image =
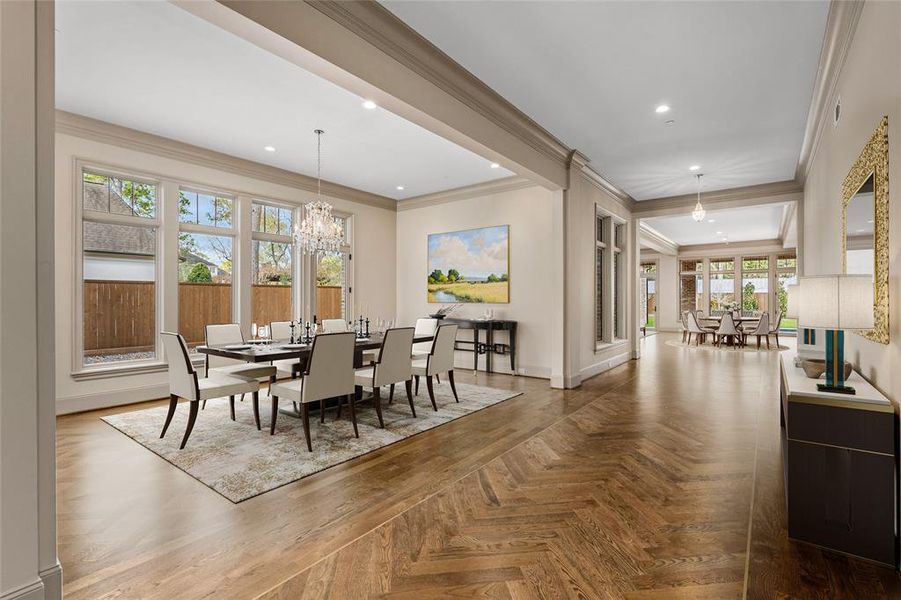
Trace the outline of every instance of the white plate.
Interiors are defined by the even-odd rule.
[[[280,348],[290,350],[297,349],[302,349],[307,347],[307,344],[282,344]]]
[[[246,344],[232,344],[228,345],[225,345],[224,348],[230,350],[239,350],[250,349],[252,345]]]

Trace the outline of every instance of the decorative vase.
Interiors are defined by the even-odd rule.
[[[822,377],[826,369],[826,364],[825,359],[801,359],[801,366],[808,378],[817,379]],[[844,380],[847,380],[852,372],[852,366],[849,362],[844,362]]]

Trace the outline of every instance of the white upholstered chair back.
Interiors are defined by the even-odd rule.
[[[275,341],[287,341],[290,339],[291,335],[290,321],[277,321],[269,323],[270,331],[270,338]],[[299,334],[299,327],[295,327],[295,333]]]
[[[168,364],[169,381],[170,393],[189,400],[196,400],[196,374],[190,360],[186,343],[183,337],[179,334],[168,332],[160,332]]]
[[[753,331],[747,332],[746,331],[747,335],[767,335],[769,332],[769,316],[768,312],[761,313],[760,319],[756,327]]]
[[[458,329],[458,325],[454,324],[445,324],[438,327],[434,339],[431,353],[428,364],[428,374],[442,373],[454,369],[454,345]]]
[[[380,351],[378,361],[375,367],[375,385],[385,385],[410,380],[412,376],[412,366],[410,358],[414,334],[414,328],[409,327],[405,328],[391,328],[386,333]]]
[[[781,323],[784,317],[784,312],[780,310],[777,319],[774,321],[770,330],[772,332],[778,332],[781,326]]]
[[[244,342],[243,335],[238,324],[224,324],[206,325],[205,329],[206,345],[239,344]],[[207,368],[214,368],[242,363],[242,361],[211,355],[207,355]]]
[[[438,324],[438,319],[430,318],[419,318],[415,324],[415,336],[429,335],[433,336],[437,330]],[[413,352],[429,353],[432,347],[433,341],[428,341],[424,342],[415,343],[412,348]]]
[[[347,325],[343,319],[323,319],[321,322],[321,328],[322,332],[327,334],[332,333],[342,333],[347,331]]]
[[[697,314],[695,312],[689,311],[688,315],[688,328],[689,332],[694,333],[706,333],[705,329],[702,329],[699,323]]]
[[[682,328],[683,330],[687,330],[689,329],[688,324],[688,311],[682,311],[681,314],[681,322]]]
[[[302,402],[311,402],[316,400],[354,393],[354,358],[355,336],[354,332],[341,332],[343,333],[320,334],[315,337],[310,355],[307,372],[304,377],[302,389]]]
[[[730,335],[734,336],[739,334],[738,333],[732,313],[728,312],[723,314],[717,333],[719,335]]]

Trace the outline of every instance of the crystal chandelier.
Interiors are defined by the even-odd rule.
[[[701,180],[702,174],[697,174],[698,182],[697,202],[692,214],[693,219],[697,222],[703,221],[706,215],[706,211],[703,207],[700,200]]]
[[[317,135],[317,199],[305,205],[304,217],[299,227],[296,227],[294,234],[295,241],[299,248],[306,254],[339,254],[344,241],[343,229],[339,221],[332,216],[332,206],[321,198],[321,136],[325,131],[318,129],[313,132]]]

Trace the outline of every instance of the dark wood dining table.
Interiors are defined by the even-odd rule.
[[[297,348],[285,348],[284,345],[290,342],[286,340],[250,340],[243,344],[249,348],[235,348],[239,344],[201,345],[196,347],[197,352],[206,355],[210,355],[253,363],[268,363],[273,361],[292,360],[297,360],[296,373],[304,371],[313,343]],[[356,340],[354,354],[354,368],[364,367],[363,355],[365,351],[376,350],[381,347],[384,335],[380,333],[373,333],[369,338]],[[419,334],[414,336],[414,343],[433,341],[432,334]],[[279,409],[279,413],[299,418],[300,414],[291,408],[287,407]]]

